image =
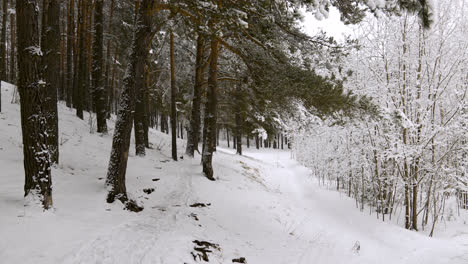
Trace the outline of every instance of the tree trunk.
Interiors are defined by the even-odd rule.
[[[93,98],[94,108],[96,112],[97,126],[97,133],[107,133],[106,114],[107,116],[106,103],[107,105],[106,95],[106,91],[104,86],[102,73],[104,72],[102,68],[103,64],[103,0],[95,0],[94,17],[94,38],[92,54],[92,74],[93,94]]]
[[[144,73],[144,94],[143,98],[144,102],[144,117],[143,121],[144,137],[144,143],[146,148],[150,148],[149,141],[149,134],[150,116],[149,95],[149,89],[150,85],[149,78],[149,72],[148,63],[147,61]]]
[[[236,126],[235,130],[236,134],[235,136],[236,138],[236,154],[242,155],[242,121],[240,105],[240,95],[238,94],[236,95],[235,110],[235,120]],[[241,88],[236,88],[239,89]]]
[[[6,30],[7,26],[8,8],[8,0],[3,0],[3,2],[2,26],[0,38],[0,80],[6,81],[7,79],[7,71],[6,40]]]
[[[86,15],[87,7],[87,0],[81,0],[80,2],[78,16],[79,33],[78,48],[78,66],[76,84],[76,94],[75,92],[76,100],[76,114],[80,119],[84,119],[83,112],[84,104],[84,100],[86,95],[85,91],[86,87],[86,80],[87,71],[86,67],[87,61],[87,55],[85,43],[86,39],[86,21],[87,13]]]
[[[44,72],[43,73],[47,95],[44,102],[44,105],[47,122],[47,140],[50,157],[52,163],[59,163],[58,128],[57,94],[60,83],[60,74],[59,76],[60,68],[60,5],[57,0],[43,0],[43,10],[42,39],[41,44],[42,44]]]
[[[176,92],[175,75],[175,71],[174,44],[174,35],[172,31],[170,33],[170,64],[171,86],[171,125],[172,147],[172,157],[174,161],[177,161],[177,136],[176,132],[177,124],[176,99]]]
[[[74,11],[74,0],[70,0],[68,3],[67,27],[67,45],[66,43],[67,48],[66,67],[67,71],[66,76],[66,82],[67,80],[66,87],[67,90],[66,95],[66,104],[68,108],[72,106],[73,82],[73,56],[74,36],[75,32]]]
[[[60,79],[58,91],[58,97],[60,101],[65,101],[66,99],[65,91],[66,83],[65,79],[66,73],[65,67],[66,51],[66,34],[62,33],[60,35]],[[62,12],[61,14],[60,21],[61,25],[61,29],[65,32],[66,24],[66,19],[61,18],[63,17]]]
[[[19,77],[18,84],[18,88],[20,96],[21,122],[23,142],[25,181],[24,191],[25,195],[41,202],[44,209],[48,209],[52,207],[52,183],[50,163],[50,156],[48,148],[47,135],[47,114],[43,109],[47,95],[46,87],[41,80],[40,66],[41,54],[39,43],[38,8],[39,4],[37,0],[31,0],[27,1],[17,1],[16,7],[17,21],[18,66]]]
[[[10,28],[11,32],[10,39],[10,82],[14,84],[16,84],[17,77],[16,72],[16,51],[15,53],[16,45],[16,24],[15,13],[11,11],[10,18]],[[14,0],[11,0],[11,8],[13,8],[14,4]],[[0,104],[0,112],[1,110],[1,102]]]
[[[112,75],[110,83],[110,86],[109,91],[110,89],[109,98],[109,103],[108,101],[110,112],[112,113],[116,113],[117,111],[117,107],[115,107],[114,101],[116,100],[116,96],[115,94],[116,92],[114,88],[115,86],[115,82],[117,67],[117,63],[118,50],[118,46],[116,45],[114,54],[113,63]]]
[[[8,2],[7,0],[3,0],[3,8],[2,23],[2,27],[0,37],[0,112],[2,111],[1,96],[1,81],[4,80],[6,81],[7,74],[6,61],[6,28],[7,18]]]
[[[197,38],[196,56],[195,69],[195,81],[193,93],[193,98],[191,116],[189,129],[187,135],[187,142],[186,153],[189,157],[193,157],[196,149],[198,152],[198,143],[200,140],[200,114],[202,90],[203,74],[204,46],[204,41],[203,37],[200,33]]]
[[[256,149],[259,149],[260,146],[259,145],[260,142],[258,133],[255,135],[255,139]]]
[[[227,127],[226,127],[226,134],[227,146],[229,149],[230,145],[229,130]]]
[[[281,148],[283,151],[284,147],[284,137],[282,133],[281,134]]]
[[[219,46],[219,42],[215,35],[213,36],[211,42],[211,51],[209,67],[208,87],[207,96],[207,101],[205,109],[204,125],[206,128],[206,138],[204,139],[204,143],[205,147],[203,151],[202,158],[203,171],[206,177],[210,180],[215,180],[213,173],[212,159],[214,151],[214,140],[216,129],[216,119],[217,97],[217,79]]]
[[[106,100],[107,100],[106,106],[107,112],[107,117],[110,118],[111,109],[112,107],[112,102],[110,99],[112,94],[111,83],[112,80],[110,74],[112,62],[111,64],[111,49],[112,25],[112,21],[114,10],[114,0],[111,0],[110,8],[110,12],[107,31],[108,33],[107,43],[106,58],[105,62],[106,64],[104,77],[105,79],[105,88],[107,92],[107,96]],[[113,55],[116,56],[116,54]]]
[[[146,155],[145,134],[144,124],[145,120],[145,99],[144,101],[145,93],[145,82],[146,84],[145,75],[145,65],[147,60],[147,56],[145,53],[143,64],[143,70],[136,75],[135,83],[135,87],[137,96],[136,99],[136,103],[134,117],[134,127],[135,145],[135,149],[136,155],[142,157]]]
[[[138,90],[139,89],[135,89],[135,78],[142,77],[144,70],[145,59],[147,55],[147,46],[151,33],[152,12],[155,0],[143,0],[138,11],[131,51],[125,77],[123,81],[123,87],[120,99],[120,106],[114,132],[111,155],[108,170],[106,183],[110,188],[107,198],[107,202],[111,203],[118,199],[125,204],[127,209],[135,211],[143,210],[135,202],[129,201],[126,191],[126,185],[125,180],[131,134],[134,108]]]

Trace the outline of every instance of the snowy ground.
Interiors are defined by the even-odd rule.
[[[129,161],[127,187],[130,195],[146,208],[138,214],[122,210],[121,204],[106,204],[104,183],[111,145],[111,136],[90,135],[88,122],[77,119],[72,111],[61,105],[59,109],[60,114],[61,144],[60,165],[53,169],[54,212],[40,213],[24,207],[23,191],[24,175],[23,171],[19,106],[10,104],[12,87],[2,84],[3,110],[0,117],[0,263],[110,263],[193,263],[194,240],[209,241],[218,244],[220,249],[209,255],[210,263],[232,263],[232,259],[245,257],[248,263],[412,263],[443,263],[468,264],[468,229],[452,238],[429,238],[423,234],[407,231],[398,226],[380,221],[355,209],[353,201],[335,192],[322,189],[311,179],[309,170],[292,161],[287,151],[246,150],[244,157],[234,155],[231,149],[219,148],[214,160],[214,167],[218,180],[213,183],[202,176],[198,157],[174,162],[170,159],[169,136],[151,130],[150,140],[154,147],[145,158],[130,156]],[[210,203],[207,207],[189,207],[195,203]],[[183,153],[184,141],[179,141],[179,152]],[[150,195],[142,191],[147,188],[155,188]],[[352,250],[357,241],[361,250]]]

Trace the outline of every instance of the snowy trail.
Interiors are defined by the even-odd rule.
[[[294,212],[295,218],[301,219],[294,232],[303,234],[302,238],[316,238],[316,243],[301,254],[295,263],[434,263],[468,263],[468,245],[451,241],[427,237],[421,234],[405,230],[397,226],[383,222],[356,209],[352,200],[336,192],[321,189],[315,181],[311,179],[309,170],[289,158],[289,153],[269,154],[253,152],[245,154],[257,159],[261,159],[269,165],[269,182],[278,188],[280,192],[290,200],[290,210]],[[355,253],[352,249],[357,240],[360,244],[360,253]]]

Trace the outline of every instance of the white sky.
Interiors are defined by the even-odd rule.
[[[334,7],[330,7],[329,17],[320,21],[316,19],[314,15],[309,12],[303,11],[304,18],[303,25],[304,32],[312,36],[321,30],[325,31],[329,35],[333,36],[336,40],[343,40],[343,33],[347,35],[351,34],[351,29],[340,21],[340,15],[338,10]]]

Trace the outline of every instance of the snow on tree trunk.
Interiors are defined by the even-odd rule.
[[[186,154],[192,158],[196,149],[198,152],[198,144],[200,140],[200,131],[201,117],[200,119],[201,111],[201,99],[203,76],[204,45],[203,35],[199,34],[197,38],[196,54],[195,69],[195,81],[193,93],[193,99],[189,130],[187,132],[187,141]]]
[[[42,52],[39,46],[38,5],[37,1],[29,0],[31,1],[17,1],[16,7],[17,21],[18,65],[19,78],[18,81],[18,88],[20,96],[21,122],[23,142],[25,181],[24,191],[26,196],[34,200],[40,201],[44,209],[48,209],[52,207],[52,190],[51,165],[47,139],[47,113],[45,109],[47,90],[45,83],[41,78],[41,71],[40,73]]]
[[[42,39],[41,43],[43,52],[44,78],[47,94],[44,104],[46,110],[47,126],[47,139],[52,163],[59,163],[58,121],[57,98],[57,94],[60,84],[60,58],[60,5],[58,0],[43,0],[43,10],[42,14],[43,18],[42,33]]]
[[[108,203],[112,203],[117,199],[126,205],[126,208],[133,211],[140,211],[143,209],[134,202],[129,200],[127,195],[125,179],[133,120],[133,112],[135,108],[135,103],[138,91],[140,90],[135,88],[136,79],[143,77],[144,67],[147,50],[147,46],[151,33],[152,10],[155,2],[154,0],[143,0],[138,10],[134,34],[129,61],[123,83],[122,92],[120,102],[120,108],[117,115],[117,119],[114,131],[112,147],[106,182],[109,189],[107,200]]]
[[[211,51],[209,69],[208,82],[207,101],[205,109],[204,125],[204,129],[206,129],[206,137],[204,137],[204,147],[202,155],[203,174],[210,180],[215,180],[213,170],[212,161],[215,145],[216,129],[216,119],[217,97],[217,72],[218,62],[219,46],[219,42],[216,36],[212,36],[211,43]]]

